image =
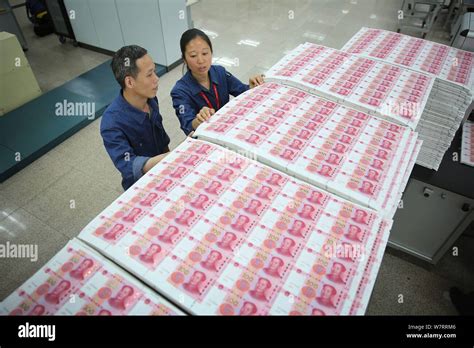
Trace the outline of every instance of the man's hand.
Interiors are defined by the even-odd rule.
[[[150,170],[157,164],[166,157],[169,153],[168,151],[167,153],[161,154],[150,158],[145,164],[143,168],[143,172],[144,174],[148,172]]]
[[[202,123],[208,120],[211,116],[215,114],[215,110],[211,108],[207,107],[203,107],[200,111],[196,116],[196,118],[192,121],[192,125],[194,129],[198,129],[196,128]]]
[[[260,74],[250,78],[249,80],[249,84],[250,88],[253,88],[264,83],[264,75]]]

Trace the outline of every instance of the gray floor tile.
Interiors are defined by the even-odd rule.
[[[0,243],[6,246],[33,245],[37,250],[37,261],[30,259],[34,256],[34,248],[28,258],[0,258],[0,285],[0,294],[2,298],[7,295],[19,286],[30,277],[64,246],[67,242],[69,238],[58,232],[23,209],[20,208],[0,222]]]

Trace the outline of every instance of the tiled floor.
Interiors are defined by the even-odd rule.
[[[0,259],[0,300],[4,298],[27,279],[83,228],[92,219],[121,194],[120,176],[105,152],[99,132],[100,118],[82,130],[17,174],[0,185],[0,243],[38,244],[39,261],[8,259]],[[362,25],[394,30],[397,24],[397,11],[401,5],[401,0],[299,0],[295,1],[273,0],[201,0],[192,6],[194,25],[213,34],[214,56],[218,64],[234,63],[225,67],[245,82],[250,75],[265,71],[283,56],[284,52],[303,42],[310,41],[339,49]],[[466,290],[474,290],[474,268],[472,257],[474,250],[474,238],[464,235],[456,243],[460,250],[459,256],[446,255],[435,268],[392,250],[386,252],[377,280],[367,314],[457,314],[446,295],[450,286],[457,285]],[[24,14],[24,7],[15,11],[29,45],[27,56],[43,92],[56,87],[107,60],[108,56],[81,48],[74,47],[69,43],[62,46],[54,35],[37,39]],[[161,78],[158,96],[165,126],[172,140],[171,148],[176,147],[184,138],[171,105],[169,92],[174,84],[182,75],[181,65]],[[442,42],[448,38],[440,28],[427,38]],[[251,40],[260,43],[255,47],[237,44],[242,40]],[[403,294],[403,303],[398,302]]]

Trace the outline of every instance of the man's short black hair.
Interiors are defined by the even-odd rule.
[[[147,50],[139,46],[135,45],[129,45],[121,48],[115,53],[111,63],[112,70],[117,81],[123,90],[125,87],[125,80],[126,76],[131,76],[136,78],[139,72],[139,69],[136,64],[136,60],[140,59],[147,54]]]

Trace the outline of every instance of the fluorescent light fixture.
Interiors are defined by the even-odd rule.
[[[342,13],[345,15],[349,13],[349,10],[345,9],[344,10],[343,8]]]
[[[213,62],[217,62],[220,65],[222,65],[230,67],[238,66],[238,60],[237,58],[219,57],[215,57],[217,58],[213,59]]]
[[[260,44],[260,42],[252,40],[246,39],[245,40],[241,40],[238,42],[236,43],[239,45],[245,45],[254,47],[258,47]]]
[[[216,32],[205,29],[201,29],[202,31],[212,39],[214,39],[218,37],[220,35]]]
[[[313,32],[308,31],[303,34],[303,37],[319,41],[323,41],[326,37],[326,35],[322,33],[314,32]]]
[[[375,14],[371,14],[370,17],[370,19],[374,19],[372,20],[377,19],[377,15]]]

